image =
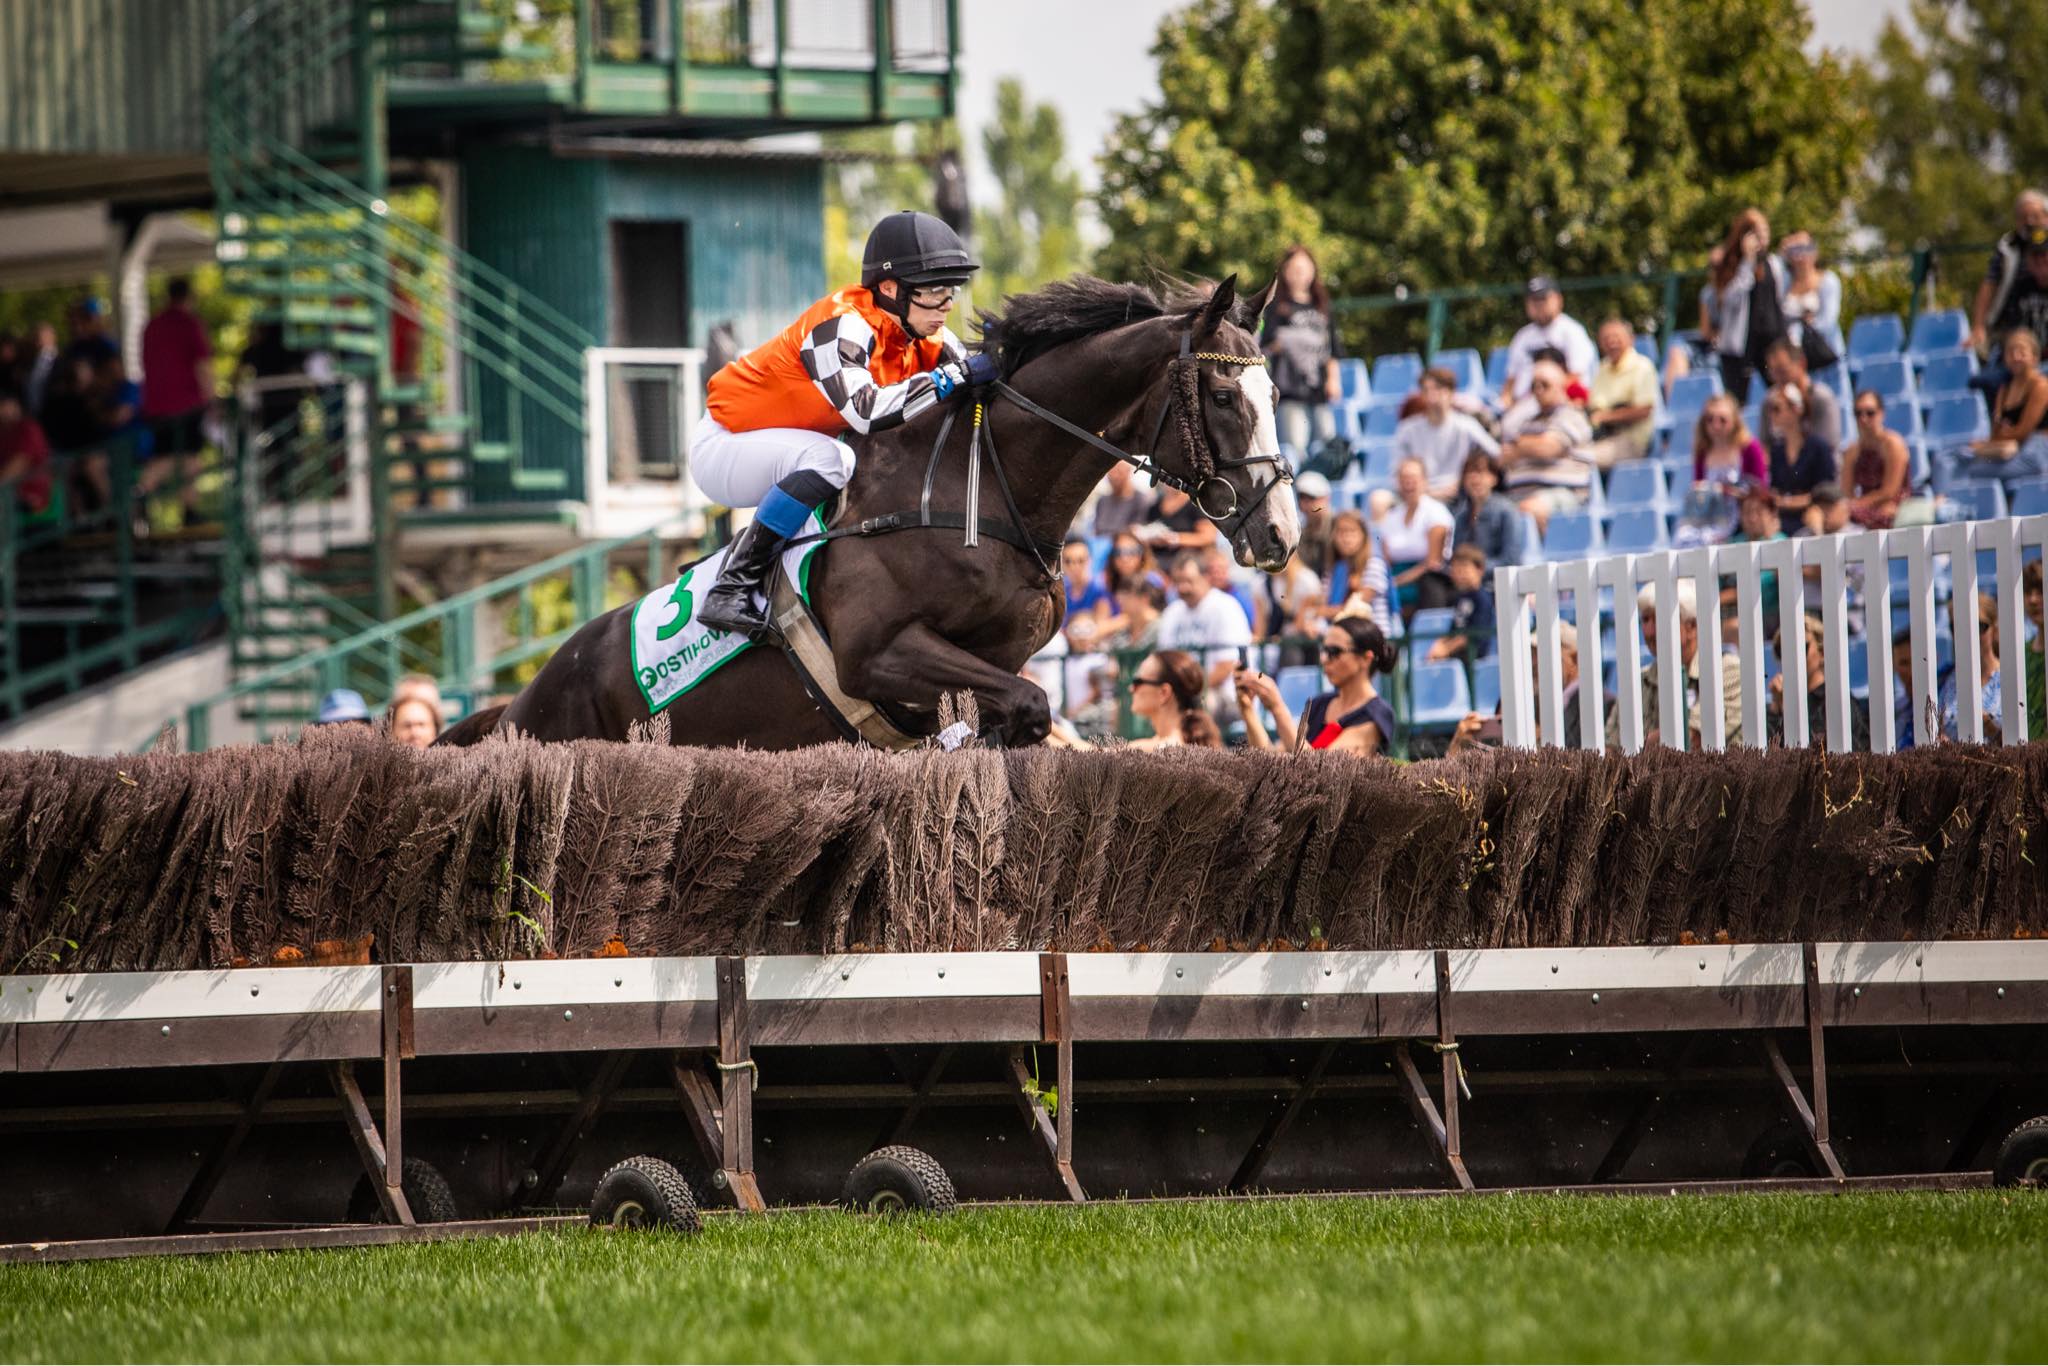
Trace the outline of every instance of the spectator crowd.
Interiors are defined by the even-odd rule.
[[[86,296],[70,306],[64,337],[54,322],[38,322],[26,336],[0,335],[0,497],[9,497],[30,521],[59,518],[66,498],[75,499],[79,513],[124,512],[130,499],[139,504],[170,486],[176,490],[179,514],[189,522],[197,515],[200,458],[208,443],[206,428],[216,392],[210,337],[194,308],[190,282],[182,277],[169,281],[165,302],[140,332],[141,377],[133,376],[97,300]],[[116,490],[112,453],[120,445],[128,454],[129,486]],[[60,471],[58,456],[73,456]]]
[[[1098,743],[1135,719],[1147,745],[1232,743],[1384,753],[1410,737],[1388,702],[1396,670],[1493,655],[1492,569],[1559,554],[1602,510],[1600,491],[1633,465],[1665,468],[1653,548],[1771,541],[1983,515],[1968,486],[1997,485],[2007,497],[2047,475],[2048,197],[2029,190],[1991,255],[1949,352],[1903,362],[1965,375],[1982,417],[1973,431],[1922,430],[1916,391],[1891,382],[1890,358],[1853,357],[1844,330],[1842,281],[1803,229],[1776,239],[1762,210],[1743,210],[1711,253],[1696,329],[1671,338],[1661,357],[1626,318],[1575,319],[1556,280],[1540,275],[1526,282],[1525,319],[1482,383],[1441,363],[1421,368],[1390,422],[1345,398],[1344,356],[1316,259],[1302,246],[1286,252],[1259,339],[1275,381],[1282,443],[1296,463],[1302,546],[1287,569],[1267,575],[1239,568],[1184,494],[1142,490],[1127,467],[1113,468],[1064,550],[1068,614],[1063,632],[1028,669],[1064,704],[1063,742]],[[1690,744],[1698,744],[1699,611],[1733,612],[1733,588],[1716,605],[1681,596],[1678,615]],[[1724,616],[1724,734],[1742,743],[1736,618]],[[1995,624],[1978,634],[1986,718],[1998,715],[2000,643]],[[1441,737],[1452,749],[1498,737],[1498,719],[1475,710]],[[1810,715],[1821,717],[1818,627],[1801,640],[1769,642],[1807,655]],[[1315,666],[1323,687],[1286,697],[1273,676]],[[2029,649],[2041,650],[2039,565],[2029,565]],[[1950,738],[1958,732],[1953,672],[1944,672],[1940,725]],[[1769,742],[1783,741],[1783,678],[1772,678]],[[1562,624],[1568,691],[1577,696],[1576,631]],[[1915,743],[1902,684],[1896,684],[1901,746]],[[1777,623],[1777,583],[1763,575],[1764,621]],[[1645,716],[1658,715],[1654,668],[1647,669]],[[1851,576],[1852,610],[1859,631],[1862,584]],[[1383,405],[1385,357],[1370,402]],[[1859,703],[1854,738],[1868,744]],[[1578,554],[1601,549],[1597,528]],[[1643,616],[1654,649],[1654,608]]]

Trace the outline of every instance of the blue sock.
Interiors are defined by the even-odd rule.
[[[784,540],[799,534],[811,509],[779,486],[771,489],[757,508],[755,520]]]

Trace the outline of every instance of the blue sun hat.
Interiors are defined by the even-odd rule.
[[[360,692],[344,688],[331,691],[321,699],[313,724],[324,725],[351,722],[368,722],[372,719],[366,703]]]

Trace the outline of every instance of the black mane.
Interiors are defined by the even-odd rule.
[[[1137,322],[1197,308],[1207,296],[1207,288],[1174,283],[1162,291],[1138,284],[1113,283],[1088,275],[1078,275],[1025,294],[1008,296],[999,315],[979,312],[980,349],[996,358],[1006,379],[1031,360],[1064,344]]]

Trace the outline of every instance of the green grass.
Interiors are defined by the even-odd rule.
[[[363,1360],[396,1359],[1087,1360],[1593,1359],[2036,1360],[2048,1357],[2040,1255],[2048,1240],[2048,1196],[1976,1192],[1965,1194],[1644,1198],[1492,1197],[1464,1200],[1345,1200],[970,1210],[944,1220],[867,1221],[825,1212],[714,1220],[702,1236],[568,1232],[411,1247],[0,1269],[0,1354],[9,1359]]]

